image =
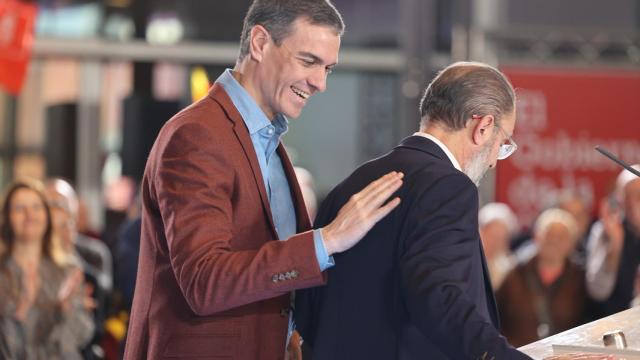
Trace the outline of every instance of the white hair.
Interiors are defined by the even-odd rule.
[[[625,169],[625,170],[621,171],[617,178],[616,183],[616,191],[618,195],[622,199],[624,199],[624,190],[627,184],[632,181],[640,179],[640,177]],[[640,164],[637,164],[630,166],[634,169],[640,171]]]
[[[503,203],[495,202],[484,205],[479,212],[479,226],[483,227],[492,222],[497,221],[503,222],[506,226],[510,234],[513,235],[519,230],[519,226],[518,221],[514,213],[509,206]]]
[[[534,225],[534,235],[544,235],[552,224],[560,224],[565,226],[568,230],[572,238],[577,237],[578,233],[577,223],[573,216],[568,211],[556,208],[552,208],[544,211],[539,215]]]

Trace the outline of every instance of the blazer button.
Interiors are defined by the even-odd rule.
[[[277,283],[279,280],[277,273],[276,275],[273,275],[272,280],[272,282]]]

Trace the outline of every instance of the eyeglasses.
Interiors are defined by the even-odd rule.
[[[498,160],[503,160],[507,158],[515,152],[518,148],[516,143],[511,136],[507,134],[505,130],[499,125],[495,122],[495,126],[499,128],[505,136],[508,142],[500,145],[499,151],[497,157]]]

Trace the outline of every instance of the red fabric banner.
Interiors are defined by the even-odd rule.
[[[517,112],[518,119],[514,139],[520,148],[512,157],[499,163],[496,175],[496,199],[512,206],[525,226],[529,226],[542,207],[550,203],[565,189],[572,189],[592,201],[596,210],[599,202],[611,189],[617,175],[623,169],[594,150],[595,145],[601,145],[629,163],[640,163],[640,71],[584,70],[580,71],[519,68],[502,68],[515,86],[518,99]]]
[[[34,25],[37,13],[37,5],[25,3],[17,0],[0,0],[0,85],[6,90],[14,95],[18,95],[22,87],[31,55],[31,50],[33,42]]]

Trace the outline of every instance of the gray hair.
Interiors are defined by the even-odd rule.
[[[504,74],[492,66],[477,62],[455,62],[439,72],[428,86],[420,103],[421,121],[421,128],[427,127],[430,123],[435,122],[443,123],[448,130],[459,130],[465,127],[468,120],[474,115],[482,116],[492,115],[496,118],[496,122],[500,121],[502,115],[511,113],[515,107],[515,93],[511,84]]]
[[[479,225],[481,228],[495,221],[500,221],[505,225],[512,236],[516,234],[519,228],[517,217],[507,204],[495,202],[491,202],[483,206],[479,211]]]
[[[250,34],[252,28],[256,25],[261,25],[266,29],[274,40],[275,44],[279,46],[284,39],[291,33],[291,24],[299,18],[304,18],[314,25],[324,25],[334,28],[339,36],[343,35],[345,26],[341,16],[330,0],[254,0],[245,17],[240,42],[240,51],[238,60],[242,60],[249,52]]]
[[[573,216],[565,210],[556,208],[552,208],[544,211],[539,215],[534,225],[533,231],[536,236],[544,236],[552,224],[560,224],[566,227],[573,240],[578,236],[577,224]]]
[[[633,181],[640,179],[640,178],[628,170],[624,169],[619,174],[616,180],[616,184],[615,191],[619,199],[624,199],[625,195],[624,190],[627,184]],[[635,164],[630,167],[636,170],[640,171],[640,164]]]

